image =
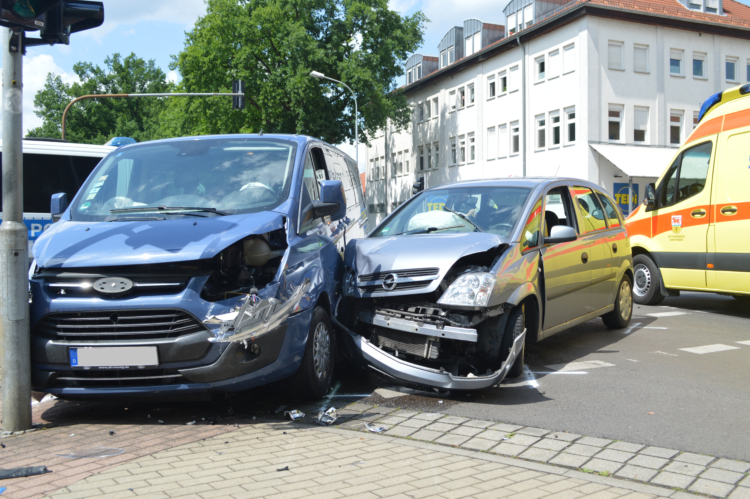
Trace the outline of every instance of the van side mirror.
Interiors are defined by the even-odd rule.
[[[50,212],[53,218],[53,222],[57,222],[68,207],[68,201],[66,193],[56,193],[51,196],[51,205]]]
[[[577,240],[577,235],[576,231],[572,227],[566,226],[553,226],[550,232],[550,236],[544,239],[545,244],[555,244],[574,241]]]
[[[332,222],[344,218],[346,214],[346,200],[342,182],[339,180],[325,180],[320,182],[320,203],[326,207],[320,206],[317,210],[327,210],[326,216],[330,216]],[[316,211],[315,218],[319,218]],[[334,209],[334,204],[337,208]]]
[[[646,194],[644,198],[644,205],[648,208],[656,208],[656,191],[654,183],[649,183],[646,188]]]

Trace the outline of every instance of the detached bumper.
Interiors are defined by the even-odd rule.
[[[446,390],[479,390],[493,386],[501,382],[506,376],[523,347],[526,331],[517,337],[514,342],[510,354],[499,370],[492,374],[483,376],[471,377],[455,376],[449,373],[407,362],[385,352],[362,337],[356,334],[341,323],[334,316],[333,321],[337,327],[344,332],[341,336],[349,353],[356,361],[361,362],[382,374],[408,384]]]

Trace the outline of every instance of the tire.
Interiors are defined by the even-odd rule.
[[[655,305],[660,303],[665,299],[660,290],[661,284],[661,276],[658,267],[652,259],[645,255],[636,255],[633,259],[634,270],[633,299],[636,303],[643,305]]]
[[[335,336],[330,319],[326,311],[321,307],[316,307],[314,310],[304,355],[299,369],[290,379],[292,393],[299,399],[318,399],[327,394],[330,389],[334,370],[335,348]]]
[[[523,332],[525,326],[524,315],[524,311],[522,306],[518,306],[511,311],[504,329],[501,346],[501,352],[507,352],[506,357],[509,355],[515,338]],[[524,345],[509,371],[507,377],[512,378],[517,378],[522,374],[524,362],[525,346],[525,340]]]
[[[733,298],[738,301],[745,304],[750,304],[750,295],[732,295]]]
[[[628,326],[631,320],[633,307],[633,295],[631,281],[629,276],[625,275],[620,283],[617,294],[615,298],[614,309],[601,317],[606,327],[610,329],[622,329]]]

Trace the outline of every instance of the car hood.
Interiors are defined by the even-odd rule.
[[[358,289],[354,292],[358,296],[386,296],[428,293],[434,291],[456,261],[465,256],[491,250],[508,244],[507,240],[495,234],[473,232],[457,234],[431,234],[404,236],[368,238],[351,241],[346,248],[345,259],[347,266],[355,270],[357,276],[388,273],[399,270],[438,268],[439,272],[429,286],[407,291],[383,291],[364,293]]]
[[[196,217],[153,221],[113,222],[76,222],[64,220],[54,224],[38,239],[33,248],[33,254],[38,266],[44,268],[95,267],[178,262],[211,258],[235,242],[253,234],[262,234],[285,227],[283,214],[272,212],[261,212],[250,214],[200,218]]]

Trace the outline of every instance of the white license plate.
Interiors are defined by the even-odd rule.
[[[158,355],[156,346],[149,346],[145,347],[95,347],[73,348],[69,348],[70,367],[86,368],[88,367],[105,368],[146,367],[151,367],[158,366]]]

